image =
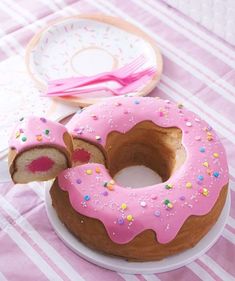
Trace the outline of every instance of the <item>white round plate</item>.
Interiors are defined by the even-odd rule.
[[[211,248],[220,236],[224,228],[229,214],[231,201],[229,191],[228,194],[225,206],[217,222],[204,238],[194,247],[179,254],[172,256],[160,261],[148,262],[129,262],[123,259],[112,256],[108,256],[90,249],[83,244],[73,235],[66,228],[59,219],[51,203],[51,199],[49,191],[51,186],[51,181],[46,184],[46,206],[48,217],[55,231],[62,241],[72,250],[80,256],[90,262],[107,269],[130,274],[149,274],[165,272],[179,268],[193,261],[202,255]]]
[[[0,159],[0,183],[10,182],[11,180],[11,176],[9,172],[8,163],[6,158],[4,159]]]
[[[65,18],[51,24],[33,37],[28,46],[26,52],[26,60],[27,68],[30,74],[40,88],[45,90],[49,80],[71,77],[73,76],[92,75],[117,68],[119,68],[131,62],[141,55],[145,56],[146,62],[142,68],[153,66],[157,68],[157,73],[148,81],[142,85],[134,95],[146,95],[156,86],[162,72],[162,58],[159,50],[152,39],[141,30],[129,23],[121,19],[103,15],[81,15],[73,17]],[[86,94],[79,97],[59,98],[62,100],[78,104],[84,106],[97,102],[104,98],[113,96],[107,92],[99,92]],[[108,87],[117,87],[117,83],[109,82]]]

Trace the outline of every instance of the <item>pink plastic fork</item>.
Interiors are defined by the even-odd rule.
[[[106,91],[110,92],[114,95],[121,95],[129,93],[135,91],[142,85],[146,82],[155,74],[156,71],[153,67],[150,71],[139,79],[131,83],[126,86],[118,87],[120,88],[113,89],[106,87],[96,87],[84,89],[74,89],[69,91],[57,93],[53,95],[46,95],[48,96],[52,96],[57,97],[62,96],[66,97],[67,96],[74,96],[82,94],[93,93],[91,92]]]
[[[101,73],[93,76],[87,77],[76,77],[50,81],[48,87],[47,94],[50,94],[63,91],[77,87],[92,84],[113,80],[118,82],[129,75],[135,71],[143,65],[146,61],[145,56],[141,55],[129,64],[126,65],[116,70],[108,72]]]
[[[157,72],[156,71],[154,67],[150,67],[150,68],[145,69],[141,71],[134,73],[122,79],[119,78],[120,82],[120,83],[122,86],[126,86],[135,81],[140,79],[142,77],[146,75],[152,75],[153,72]],[[87,91],[91,88],[85,89],[81,89],[79,90],[79,87],[74,87],[76,88],[70,89],[63,91],[58,92],[50,93],[47,92],[45,96],[56,96],[58,94],[65,93],[69,92],[68,93],[75,91],[78,92],[78,89],[80,93],[81,90],[87,90]]]

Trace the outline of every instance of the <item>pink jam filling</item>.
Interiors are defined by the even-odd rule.
[[[33,173],[38,172],[43,172],[47,171],[53,167],[54,163],[54,161],[46,156],[42,156],[32,161],[27,167],[29,171]]]
[[[72,161],[75,162],[79,161],[83,163],[88,163],[90,159],[90,153],[86,151],[83,149],[78,149],[74,151],[72,157]]]

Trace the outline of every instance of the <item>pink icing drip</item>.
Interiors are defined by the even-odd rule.
[[[149,120],[162,127],[178,127],[183,131],[182,141],[187,153],[187,159],[182,166],[167,182],[139,189],[132,189],[114,185],[114,190],[110,191],[103,183],[111,180],[107,170],[103,165],[91,163],[68,169],[59,175],[59,187],[69,192],[70,201],[75,210],[84,215],[96,218],[103,222],[111,239],[115,242],[120,244],[129,242],[139,233],[147,229],[155,230],[159,243],[168,243],[174,238],[187,218],[192,215],[203,215],[209,213],[216,201],[223,186],[228,183],[228,168],[224,149],[214,131],[208,124],[193,113],[170,102],[154,98],[127,97],[125,98],[114,98],[104,103],[91,106],[73,117],[67,127],[74,136],[105,146],[107,134],[114,130],[124,133],[130,130],[133,126],[142,121]],[[166,206],[166,198],[172,203],[172,209]],[[208,191],[207,196],[201,193],[204,187]],[[123,202],[127,207],[124,211],[120,207]],[[170,189],[165,188],[166,183],[174,186]],[[133,216],[133,221],[128,221],[128,215]],[[86,173],[87,169],[92,171],[91,175]],[[186,188],[188,182],[193,186]],[[95,172],[97,167],[99,172]]]
[[[53,167],[54,163],[55,162],[51,159],[45,156],[42,156],[32,161],[27,167],[29,171],[33,173],[38,172],[44,172],[49,170]]]

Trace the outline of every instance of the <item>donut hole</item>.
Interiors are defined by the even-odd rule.
[[[145,166],[156,172],[161,178],[163,182],[167,181],[177,169],[179,169],[186,159],[186,151],[182,144],[182,131],[178,128],[174,127],[166,128],[160,127],[149,121],[145,121],[139,123],[130,130],[124,134],[116,131],[112,131],[107,138],[105,150],[106,150],[107,164],[108,169],[111,176],[114,177],[118,172],[127,167],[140,165]]]
[[[157,184],[162,182],[161,178],[156,172],[149,168],[145,166],[141,165],[136,165],[138,166],[130,166],[123,169],[116,173],[114,177],[115,182],[124,187],[141,188],[144,186],[149,186]]]

